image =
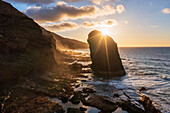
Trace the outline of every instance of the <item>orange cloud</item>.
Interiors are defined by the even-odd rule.
[[[89,0],[90,2],[96,5],[100,5],[105,2],[115,1],[113,0]]]
[[[125,11],[125,9],[123,5],[118,5],[116,9],[119,14],[120,14]]]
[[[166,9],[162,9],[162,13],[166,14],[170,14],[170,8],[164,8]]]
[[[116,20],[112,19],[109,20],[107,20],[99,22],[89,22],[87,21],[82,23],[83,26],[87,28],[96,27],[112,27],[119,24],[118,23]]]

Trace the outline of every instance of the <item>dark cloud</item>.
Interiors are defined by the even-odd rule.
[[[56,1],[54,0],[5,0],[3,1],[12,2],[24,3],[31,4],[43,4],[52,3]]]
[[[48,25],[45,25],[44,27],[49,30],[54,31],[64,31],[76,29],[79,27],[78,24],[71,22],[64,22],[60,23]]]
[[[93,6],[83,6],[79,8],[74,6],[69,6],[67,3],[63,2],[57,2],[55,7],[50,8],[38,7],[29,7],[25,12],[26,14],[36,20],[36,21],[43,22],[59,21],[69,19],[74,19],[88,17],[94,16],[92,15],[95,14],[97,9],[97,7]]]

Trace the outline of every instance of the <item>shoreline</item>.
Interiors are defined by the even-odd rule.
[[[110,97],[102,95],[95,89],[85,85],[84,83],[88,82],[88,80],[91,80],[93,76],[86,76],[92,72],[88,65],[81,65],[76,63],[72,63],[74,64],[69,65],[71,70],[66,71],[58,73],[52,73],[44,74],[43,76],[35,78],[21,78],[16,86],[9,88],[9,93],[5,96],[0,96],[7,98],[2,100],[1,109],[2,113],[11,112],[28,112],[28,110],[31,112],[36,112],[36,110],[50,112],[55,112],[57,111],[63,113],[65,112],[70,113],[82,113],[87,112],[91,110],[94,112],[110,112],[117,111],[121,112],[122,110],[125,112],[136,112],[147,113],[148,109],[150,110],[154,110],[158,113],[161,112],[152,105],[152,101],[146,97],[141,100],[133,100],[122,90],[113,87],[113,95]],[[71,56],[66,58],[65,61],[74,62],[70,59],[78,59],[86,62],[88,58],[84,59],[81,55],[73,56],[79,53],[75,53]],[[147,101],[149,101],[149,105],[146,105]],[[4,90],[6,93],[7,88]],[[151,106],[147,108],[146,106]]]

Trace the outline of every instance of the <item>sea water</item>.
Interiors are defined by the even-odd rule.
[[[122,77],[104,78],[106,77],[96,77],[92,74],[87,74],[92,78],[87,82],[83,84],[93,88],[99,93],[104,95],[111,96],[112,91],[114,87],[121,89],[127,93],[131,98],[135,100],[139,100],[143,94],[149,96],[152,101],[153,99],[153,104],[164,113],[169,113],[170,111],[170,47],[145,47],[141,48],[119,48],[119,52],[122,60],[122,62],[127,73],[127,75]],[[76,51],[81,52],[89,54],[89,50],[78,50]],[[148,90],[139,92],[138,89],[141,87],[144,87]]]

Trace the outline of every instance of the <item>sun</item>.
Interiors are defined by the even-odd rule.
[[[110,33],[108,29],[101,29],[102,34],[105,35],[109,35]]]

